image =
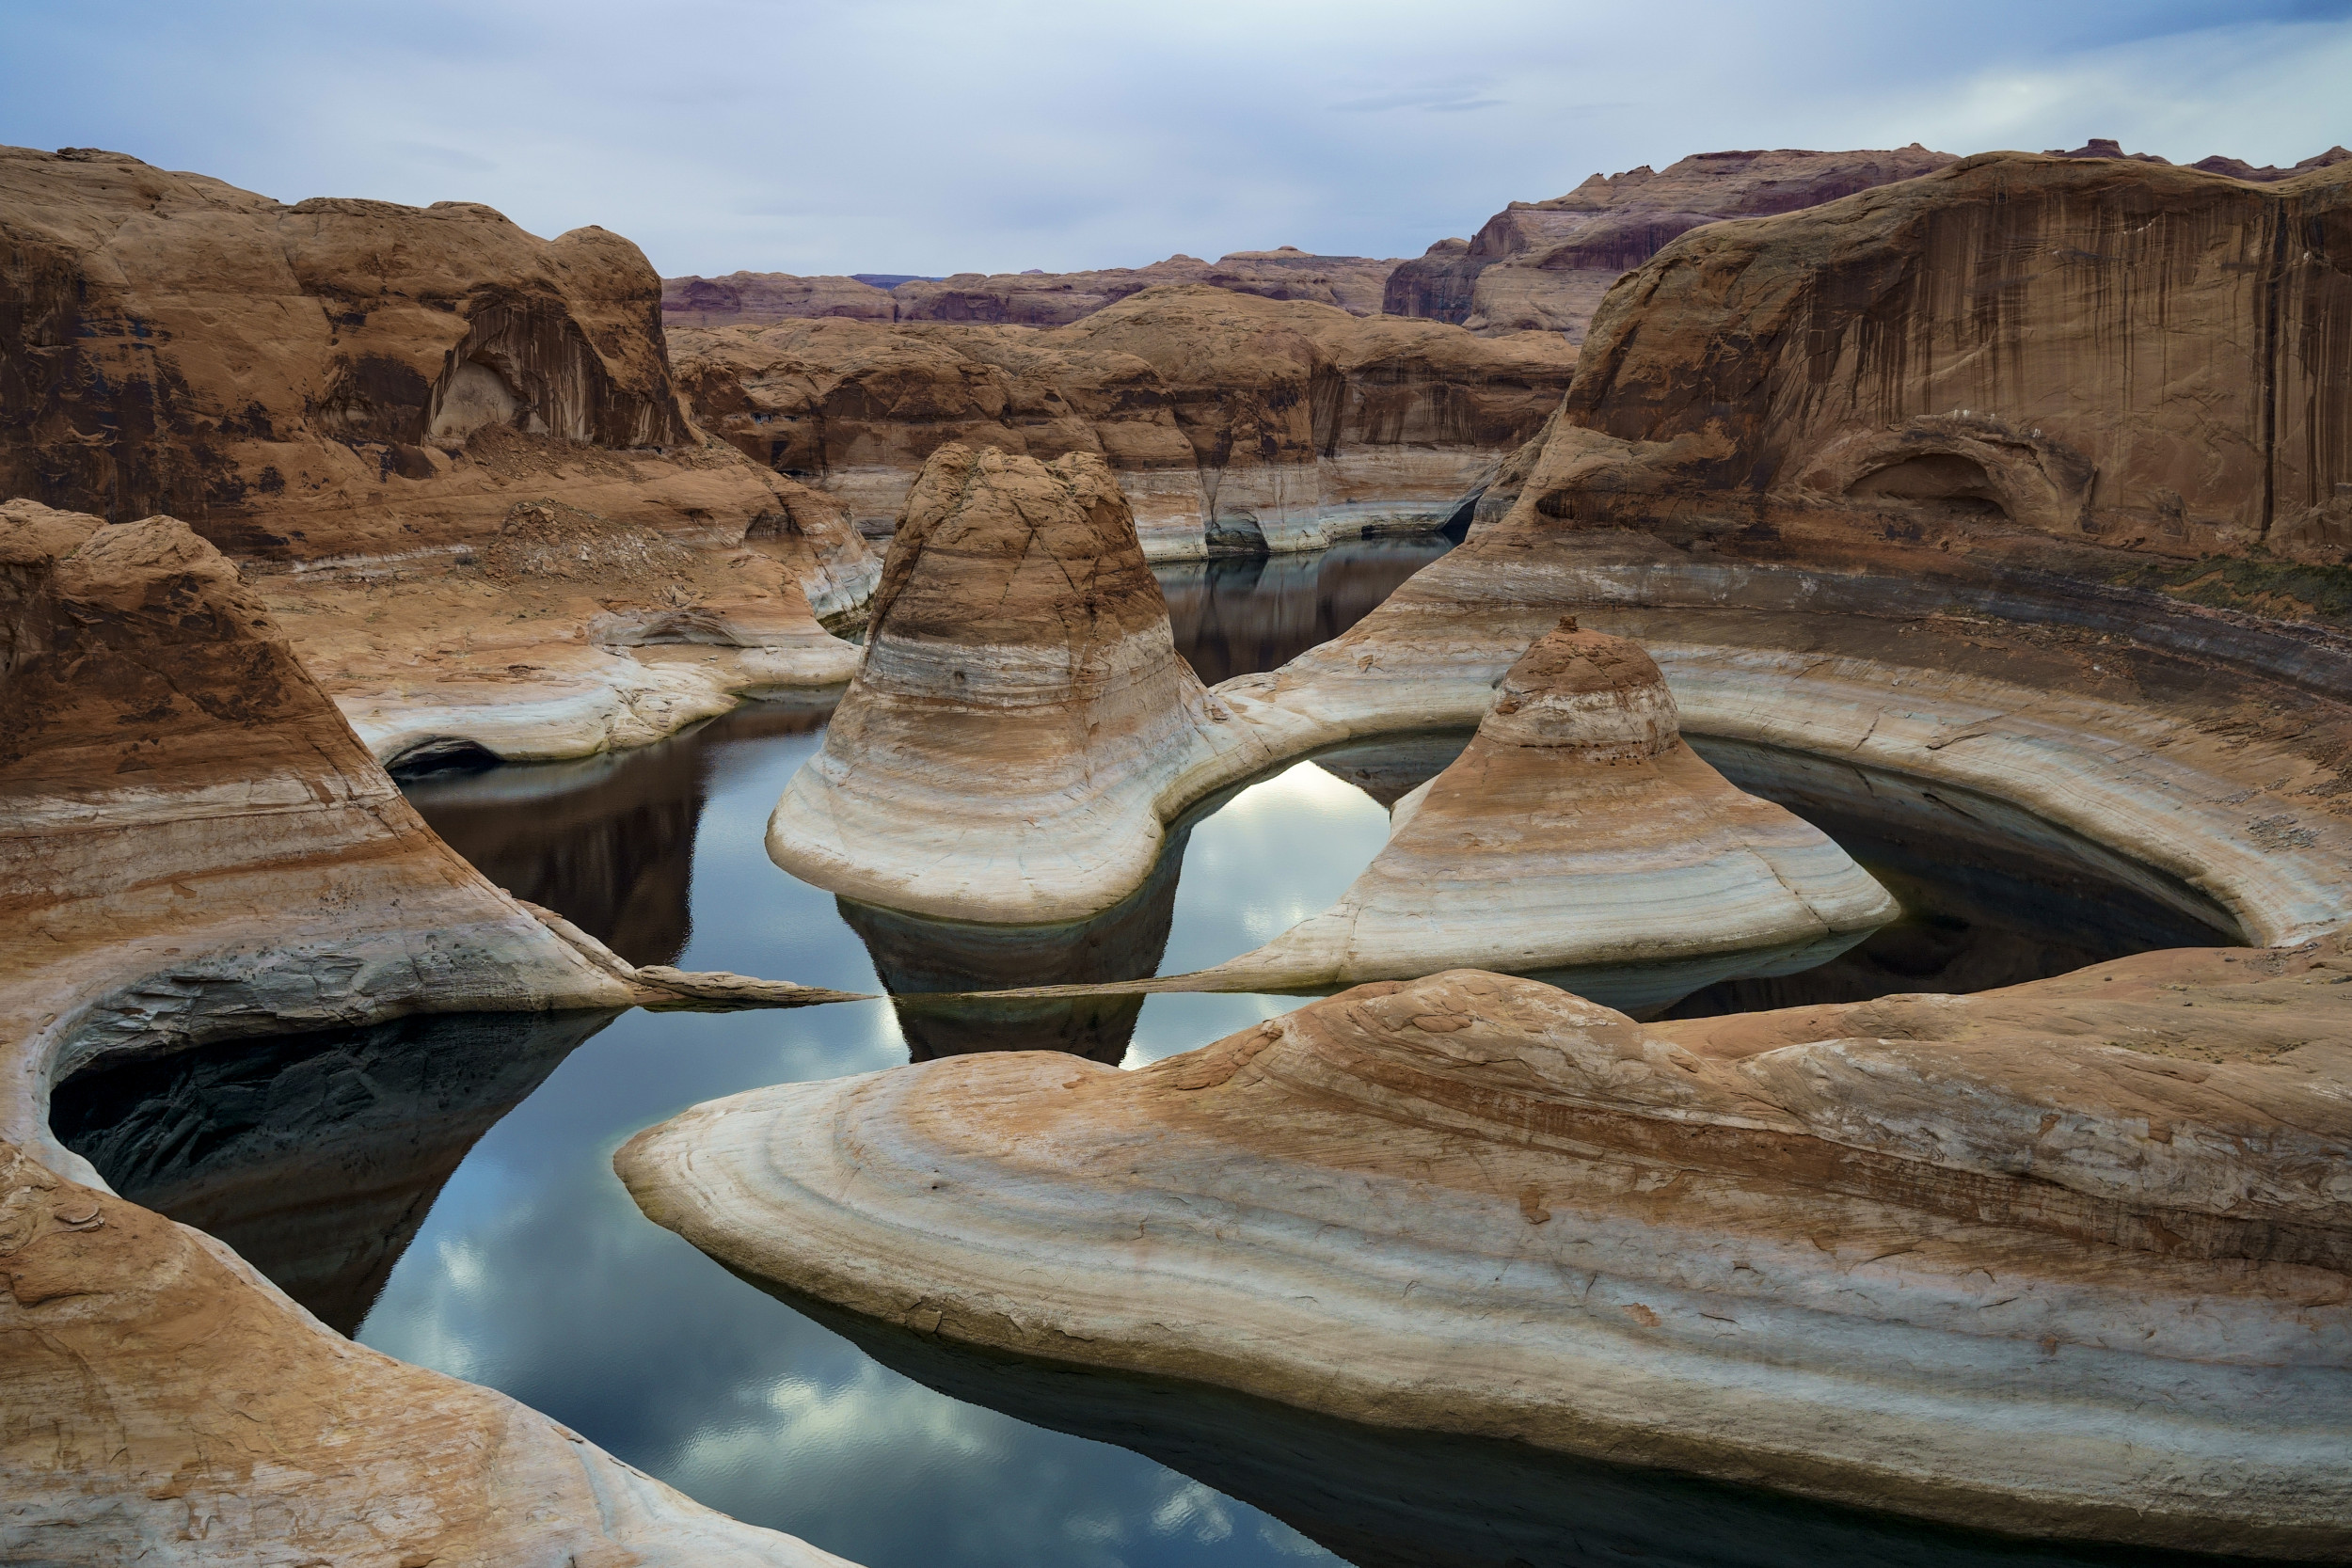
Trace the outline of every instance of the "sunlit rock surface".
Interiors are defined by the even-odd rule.
[[[1029,925],[1088,919],[1140,887],[1162,852],[1164,822],[1216,783],[1253,771],[1265,760],[1252,738],[1174,651],[1164,599],[1144,560],[1125,499],[1100,460],[1073,453],[1052,464],[952,445],[929,461],[888,555],[860,671],[829,726],[824,747],[789,783],[769,826],[769,853],[787,871],[850,899],[928,916]]]
[[[1628,640],[1578,629],[1568,618],[1514,662],[1470,746],[1437,777],[1396,801],[1391,840],[1331,909],[1209,974],[1274,990],[1311,989],[1470,967],[1522,974],[1650,965],[1660,970],[1652,994],[1621,978],[1609,992],[1621,1005],[1661,1005],[1724,974],[1810,968],[1897,916],[1896,903],[1831,840],[1781,807],[1737,790],[1681,739],[1674,698],[1648,656]]]
[[[659,278],[628,240],[594,227],[542,241],[484,205],[318,198],[289,206],[199,175],[167,172],[118,152],[0,149],[0,231],[22,306],[0,323],[0,359],[11,367],[10,419],[0,429],[0,501],[18,496],[121,522],[168,512],[243,564],[302,656],[382,758],[462,741],[514,759],[567,756],[643,742],[730,706],[741,690],[839,684],[855,657],[818,624],[854,618],[879,566],[838,506],[697,432],[680,404],[660,330]],[[691,625],[609,640],[591,625],[609,611],[643,623],[684,611]],[[514,570],[519,528],[539,549],[530,570]]]
[[[2351,1216],[2335,1177],[2352,1138],[2343,1099],[2350,957],[2334,939],[2296,954],[2160,955],[1982,998],[1916,998],[1685,1024],[1645,1025],[1539,983],[1465,972],[1357,988],[1195,1053],[1126,1073],[1058,1055],[1009,1052],[750,1092],[692,1110],[625,1145],[615,1164],[646,1212],[741,1272],[928,1336],[1059,1361],[1214,1384],[1370,1424],[1492,1435],[1931,1518],[2032,1533],[2312,1558],[2352,1546],[2352,1377]],[[2199,1059],[2107,1042],[2138,1022],[2171,1028],[2185,1000],[2222,1021]]]
[[[1574,350],[1551,334],[1483,339],[1441,324],[1355,315],[1310,302],[1261,299],[1200,285],[1153,288],[1057,329],[827,320],[673,332],[679,379],[701,420],[748,454],[835,498],[870,531],[894,527],[925,459],[950,441],[1046,459],[1075,451],[1102,456],[1132,503],[1147,557],[1156,560],[1308,549],[1369,533],[1435,530],[1471,501],[1502,459],[1526,440],[1553,410],[1574,367]]]

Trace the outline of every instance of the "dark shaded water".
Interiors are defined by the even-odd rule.
[[[707,1503],[869,1564],[1252,1564],[1344,1557],[1362,1564],[1977,1563],[2083,1560],[1538,1454],[1512,1446],[1380,1434],[1219,1394],[955,1353],[760,1292],[639,1215],[609,1167],[620,1141],[695,1101],[772,1083],[872,1070],[937,1053],[1044,1043],[1133,1064],[1200,1045],[1296,1005],[1290,997],[1159,996],[989,1014],[870,1003],[776,1013],[438,1019],[222,1048],[73,1079],[56,1094],[56,1125],[127,1195],[215,1232],[328,1322],[391,1354],[506,1390]],[[409,794],[442,834],[505,886],[567,914],[629,957],[872,991],[1177,972],[1231,958],[1330,903],[1385,840],[1386,802],[1444,766],[1464,737],[1408,736],[1295,766],[1198,817],[1136,897],[1086,927],[1022,938],[849,906],[776,870],[763,853],[764,821],[787,778],[822,739],[822,712],[757,705],[665,744],[611,758],[418,780]],[[1681,1004],[1686,1011],[2005,983],[2152,946],[2225,941],[2196,896],[1994,803],[1813,759],[1700,740],[1719,768],[1819,821],[1899,892],[1906,918],[1812,974],[1724,984]],[[1342,629],[1438,547],[1416,541],[1344,547],[1310,560],[1163,569],[1181,643],[1211,680],[1278,663]]]

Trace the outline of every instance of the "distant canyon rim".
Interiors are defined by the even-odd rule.
[[[881,911],[1009,927],[1069,926],[1143,883],[1168,822],[1267,768],[1377,737],[1478,731],[1457,771],[1400,800],[1391,847],[1314,938],[1314,990],[1369,980],[1138,1072],[1016,1049],[735,1096],[642,1132],[618,1161],[643,1210],[750,1279],[940,1349],[1170,1380],[1369,1427],[1490,1438],[2014,1538],[2344,1562],[2352,1551],[2352,155],[2175,166],[2101,142],[2050,153],[1726,151],[1591,181],[1401,261],[1274,249],[1082,275],[660,279],[630,241],[595,227],[543,241],[480,204],[274,199],[97,149],[0,151],[0,1060],[1,1548],[38,1560],[823,1564],[822,1547],[712,1512],[507,1396],[349,1343],[214,1238],[123,1200],[50,1127],[51,1093],[77,1071],[418,1015],[825,1005],[793,979],[642,969],[469,866],[401,798],[392,771],[590,756],[647,743],[759,697],[842,706],[769,828],[777,863]],[[1992,849],[2081,844],[2145,897],[2221,911],[2245,945],[2154,951],[2010,988],[1660,1022],[1459,960],[1482,892],[1414,908],[1411,883],[1572,888],[1675,863],[1597,806],[1749,824],[1644,921],[1862,928],[1892,904],[1845,855],[1677,738],[1772,752]],[[1444,530],[1462,540],[1348,631],[1276,669],[1207,685],[1175,653],[1152,566]]]

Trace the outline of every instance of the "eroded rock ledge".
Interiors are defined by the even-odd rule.
[[[1938,1519],[2032,1533],[2302,1558],[2352,1551],[2352,1488],[2340,1459],[2352,1434],[2352,1218],[2337,1176],[2351,1142],[2346,944],[2334,939],[2293,954],[2159,955],[1977,998],[1925,997],[1653,1027],[1537,983],[1468,972],[1363,987],[1132,1074],[1052,1053],[994,1053],[747,1093],[696,1108],[625,1145],[615,1164],[646,1212],[739,1270],[874,1318],[994,1350],[1219,1385],[1370,1424],[1490,1434]],[[2222,1019],[2201,1062],[2106,1043],[2135,1017],[2169,1022],[2185,1000]]]
[[[1661,1006],[1726,974],[1778,974],[1825,961],[1899,912],[1893,899],[1823,833],[1777,806],[1737,790],[1681,739],[1675,700],[1649,657],[1629,640],[1579,629],[1572,616],[1538,639],[1510,667],[1469,747],[1437,777],[1396,802],[1390,842],[1335,905],[1262,947],[1196,977],[1236,989],[1309,990],[1469,967],[1523,974],[1580,971],[1626,1005]]]
[[[419,1011],[612,1011],[641,1002],[691,1006],[739,989],[733,979],[633,969],[510,898],[437,841],[373,761],[230,562],[181,523],[164,516],[120,525],[13,501],[0,517],[0,1407],[9,1412],[0,1463],[0,1554],[87,1565],[270,1557],[358,1563],[612,1561],[798,1565],[836,1560],[796,1541],[715,1515],[505,1397],[354,1347],[304,1312],[218,1243],[116,1197],[46,1124],[51,1085],[85,1066],[152,1056],[222,1038],[360,1024]]]

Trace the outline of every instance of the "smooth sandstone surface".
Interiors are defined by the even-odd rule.
[[[1147,556],[1155,560],[1198,558],[1209,553],[1310,549],[1365,533],[1435,530],[1473,499],[1501,461],[1543,425],[1570,380],[1576,355],[1554,335],[1480,338],[1442,324],[1355,316],[1327,305],[1260,299],[1200,285],[1155,287],[1057,329],[826,320],[672,333],[680,381],[700,420],[749,455],[833,497],[872,532],[893,528],[925,459],[950,441],[1049,460],[1073,451],[1101,456],[1131,500]]]
[[[387,760],[414,746],[466,741],[514,758],[570,755],[643,741],[730,705],[744,689],[839,684],[852,657],[821,626],[854,618],[879,565],[840,508],[694,430],[679,399],[660,332],[658,278],[632,244],[595,227],[543,241],[479,204],[320,199],[289,204],[115,153],[0,149],[0,252],[24,284],[23,309],[0,324],[0,372],[13,417],[0,431],[0,499],[20,497],[122,522],[168,512],[255,572],[255,588]],[[523,502],[564,506],[676,567],[646,572],[644,550],[594,551],[554,575],[485,573]],[[756,617],[764,628],[713,659],[613,650],[591,635],[598,614],[668,610],[679,593],[720,621]],[[749,549],[771,560],[747,574],[734,559]]]
[[[1812,967],[1898,915],[1895,900],[1822,832],[1776,805],[1739,791],[1681,739],[1675,699],[1649,656],[1628,640],[1580,629],[1567,618],[1514,661],[1470,745],[1435,778],[1395,802],[1391,840],[1331,909],[1200,977],[1277,990],[1307,990],[1472,968],[1523,974],[1664,966],[1649,995],[1637,979],[1612,977],[1612,1000],[1662,1005],[1721,975]]]
[[[1144,558],[1127,504],[1101,460],[1076,452],[1051,463],[953,444],[933,452],[908,502],[907,520],[891,544],[861,666],[828,728],[824,746],[788,784],[768,828],[769,854],[788,872],[850,899],[914,913],[1009,925],[1079,920],[1105,910],[1142,885],[1161,854],[1165,821],[1213,784],[1256,771],[1267,759],[1174,650],[1165,604]]]
[[[2140,958],[2019,990],[1650,1027],[1539,983],[1468,972],[1362,987],[1134,1073],[1044,1053],[1000,1053],[752,1092],[693,1109],[625,1145],[615,1164],[646,1212],[743,1273],[919,1333],[1029,1356],[1219,1385],[1360,1422],[1490,1435],[1979,1527],[2291,1558],[2351,1551],[2350,1222],[2337,1173],[2347,1148],[2344,945],[2333,941],[2300,954],[2200,954],[2192,972]],[[2201,1061],[2106,1044],[2118,1021],[2179,1012],[2183,985],[2229,1021]]]
[[[218,1242],[118,1198],[48,1126],[52,1085],[82,1069],[151,1060],[215,1040],[372,1023],[419,1011],[568,1013],[592,1020],[636,1003],[700,1006],[739,979],[634,969],[561,921],[513,900],[437,841],[371,757],[231,562],[176,519],[118,524],[14,500],[0,511],[0,1556],[59,1562],[580,1563],[819,1563],[834,1560],[795,1541],[714,1515],[507,1398],[355,1347],[289,1300]],[[787,1004],[834,995],[782,987]]]

